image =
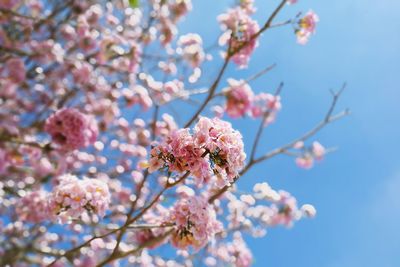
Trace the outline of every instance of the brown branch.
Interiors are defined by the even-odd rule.
[[[70,256],[81,249],[82,248],[88,246],[93,240],[106,237],[120,230],[120,228],[116,229],[115,229],[107,233],[102,235],[94,236],[86,241],[75,247],[71,249],[60,255],[50,263],[47,267],[53,266],[57,261],[64,257],[68,258]]]
[[[195,113],[189,120],[185,125],[184,128],[186,128],[190,126],[197,118],[198,116],[204,109],[207,105],[209,101],[213,98],[214,94],[225,71],[228,65],[230,58],[229,54],[225,59],[224,63],[217,76],[217,77],[210,88],[209,92],[207,96],[207,97],[199,108]],[[229,47],[228,50],[229,52]]]
[[[262,70],[254,75],[251,76],[245,80],[245,83],[250,83],[252,81],[257,79],[270,71],[276,67],[276,63],[275,63],[271,65]]]

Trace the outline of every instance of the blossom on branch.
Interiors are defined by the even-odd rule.
[[[316,25],[318,21],[319,23],[319,18],[317,14],[311,10],[304,16],[304,17],[300,19],[298,23],[298,27],[295,32],[296,34],[298,43],[303,45],[307,43],[312,34],[315,34],[316,30]]]
[[[107,184],[101,180],[85,178],[81,180],[74,175],[66,174],[59,178],[59,184],[53,190],[48,200],[49,211],[52,215],[58,217],[63,222],[65,222],[72,218],[77,218],[86,213],[92,213],[101,217],[104,216],[111,200],[111,196]]]
[[[218,16],[218,21],[219,21],[224,32],[219,39],[219,44],[222,46],[227,45],[230,49],[225,56],[229,56],[230,53],[233,53],[232,59],[234,63],[238,65],[239,68],[246,68],[252,54],[254,50],[258,45],[258,41],[255,35],[259,32],[260,29],[258,23],[249,16],[244,10],[239,7],[232,9],[230,9],[225,13]]]
[[[222,230],[222,224],[217,220],[215,212],[211,205],[208,204],[206,199],[198,196],[194,196],[192,197],[180,199],[174,206],[171,211],[168,221],[174,223],[176,228],[172,236],[171,241],[174,246],[178,248],[185,249],[189,246],[191,246],[197,250],[201,248],[214,238],[216,233]]]
[[[86,115],[76,109],[70,108],[64,108],[56,112],[47,119],[45,125],[45,131],[51,135],[53,142],[59,145],[64,150],[73,150],[87,147],[88,146],[96,141],[98,133],[97,123],[93,117]]]

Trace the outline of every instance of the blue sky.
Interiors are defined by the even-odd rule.
[[[400,0],[351,0],[321,1],[299,0],[299,4],[286,7],[276,21],[282,21],[310,8],[319,14],[321,20],[317,29],[317,33],[306,46],[297,45],[292,29],[288,27],[273,29],[262,36],[261,42],[247,70],[238,71],[232,66],[225,77],[245,78],[273,63],[279,64],[274,71],[251,84],[255,91],[272,91],[280,81],[284,81],[283,108],[276,123],[266,130],[259,151],[263,152],[289,141],[312,127],[323,118],[331,98],[328,89],[338,89],[345,81],[349,84],[339,104],[338,109],[349,107],[352,112],[351,116],[331,125],[318,135],[317,139],[326,146],[339,148],[336,152],[328,155],[324,161],[311,170],[307,171],[297,168],[290,157],[278,157],[252,170],[241,182],[242,188],[250,188],[255,182],[266,181],[276,189],[286,189],[298,198],[299,203],[312,203],[319,209],[316,219],[298,222],[293,229],[271,229],[265,239],[249,239],[249,243],[254,252],[255,266],[351,267],[356,266],[370,267],[377,266],[383,267],[400,266],[400,164],[398,155],[400,128],[399,82],[400,44]],[[194,0],[194,10],[182,25],[182,32],[199,31],[207,44],[211,44],[219,32],[215,17],[234,1],[224,0]],[[250,145],[257,123],[251,120],[243,121],[233,121],[234,126],[242,130],[246,143]],[[256,17],[261,23],[279,1],[256,0],[258,10]]]

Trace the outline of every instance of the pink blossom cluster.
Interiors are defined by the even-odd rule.
[[[252,117],[266,116],[264,123],[265,125],[269,125],[271,123],[275,121],[277,113],[281,108],[281,99],[279,95],[274,95],[267,93],[261,93],[257,95],[256,95],[253,100],[253,104],[251,109],[251,113]]]
[[[161,137],[165,137],[172,133],[174,131],[178,129],[178,127],[174,119],[171,115],[164,113],[161,117],[162,120],[157,121],[156,124],[156,135]]]
[[[298,208],[296,199],[287,192],[283,191],[279,191],[279,199],[271,206],[273,214],[270,218],[269,225],[283,225],[290,226],[293,222],[297,220],[301,217],[301,213],[300,213]]]
[[[136,91],[141,93],[136,94],[137,100],[142,106],[145,110],[152,106],[152,101],[156,102],[159,105],[165,104],[177,98],[184,97],[187,95],[187,91],[185,90],[183,82],[177,79],[174,79],[169,81],[163,82],[155,80],[151,75],[147,74],[141,73],[139,77],[143,82],[145,86],[137,85],[134,87]]]
[[[45,220],[50,218],[49,214],[48,205],[48,192],[41,190],[38,190],[29,192],[23,197],[19,200],[16,206],[16,212],[18,215],[19,220],[24,221],[35,223],[39,223]]]
[[[187,61],[192,68],[198,68],[202,63],[205,59],[205,53],[203,49],[202,42],[203,44],[202,39],[200,35],[192,33],[188,33],[190,34],[183,35],[179,38],[178,43],[179,48],[178,46],[177,52],[182,55],[184,60]]]
[[[96,141],[98,133],[97,123],[93,117],[82,113],[76,109],[72,108],[64,108],[57,111],[47,119],[44,127],[45,131],[51,135],[53,142],[59,145],[64,150],[73,150],[87,147],[88,146]]]
[[[282,190],[276,191],[270,187],[266,182],[254,184],[253,193],[249,194],[243,194],[239,195],[232,193],[226,193],[225,196],[227,201],[226,206],[228,213],[226,218],[228,222],[227,229],[241,229],[255,237],[260,237],[265,236],[267,228],[283,225],[288,227],[293,225],[297,221],[303,218],[310,218],[315,216],[316,212],[315,208],[309,204],[305,204],[299,208],[296,199],[288,193]],[[219,207],[223,209],[225,207]]]
[[[140,85],[136,85],[129,89],[128,88],[124,89],[122,93],[128,104],[128,106],[139,104],[142,108],[142,109],[146,111],[147,110],[153,105],[153,102],[146,88]]]
[[[254,50],[258,44],[257,36],[256,35],[260,29],[258,23],[250,17],[248,13],[240,7],[233,8],[235,9],[230,9],[225,13],[218,16],[218,20],[224,32],[219,39],[219,43],[221,46],[228,45],[230,49],[225,56],[229,56],[229,53],[234,53],[232,57],[233,62],[238,65],[239,68],[243,68],[247,67],[250,58]]]
[[[174,21],[178,20],[179,19],[192,9],[192,4],[191,0],[173,0],[169,2],[169,7],[170,11],[173,16]]]
[[[226,266],[243,267],[250,267],[253,262],[253,256],[250,250],[247,246],[240,232],[236,230],[233,235],[233,240],[230,242],[222,244],[215,249],[211,249],[211,254],[216,258],[208,257],[205,261],[206,266],[221,266],[217,264],[220,261],[223,266],[228,265]]]
[[[24,62],[19,58],[12,58],[6,61],[6,72],[4,76],[16,83],[21,83],[25,81],[26,77],[26,71]]]
[[[162,143],[154,147],[151,151],[151,155],[149,171],[151,173],[161,168],[168,168],[168,171],[182,173],[189,171],[197,180],[202,181],[205,177],[209,176],[209,166],[207,158],[202,156],[205,151],[204,149],[196,144],[193,137],[188,129],[181,129],[174,131],[164,139]]]
[[[168,221],[174,223],[176,228],[171,238],[172,243],[176,248],[186,249],[190,246],[196,249],[199,249],[203,247],[214,238],[215,234],[222,230],[222,224],[217,220],[215,211],[211,205],[202,197],[194,196],[192,197],[180,199],[174,206],[171,211]]]
[[[64,222],[71,218],[77,218],[86,213],[93,213],[102,217],[108,208],[111,198],[107,184],[101,180],[85,178],[81,180],[76,176],[69,174],[65,174],[59,178],[59,183],[53,190],[49,197],[48,202],[49,210],[52,214],[57,216]]]
[[[243,116],[251,111],[254,98],[254,93],[250,87],[245,81],[241,80],[228,79],[229,86],[223,90],[226,98],[225,110],[228,115],[233,118],[243,117]]]
[[[295,148],[300,149],[302,150],[302,154],[298,157],[296,159],[296,164],[300,167],[305,169],[309,169],[313,167],[314,163],[315,160],[319,161],[323,159],[324,155],[326,154],[326,150],[324,146],[323,146],[318,142],[316,141],[312,143],[311,147],[307,148],[306,148],[302,142],[296,144]]]
[[[0,85],[2,89],[0,93],[0,96],[3,97],[11,98],[15,95],[18,85],[24,82],[26,78],[26,70],[24,62],[19,58],[11,58],[6,61],[4,65],[0,65]]]
[[[233,182],[239,176],[239,171],[243,168],[246,157],[244,150],[244,146],[241,133],[233,129],[231,124],[218,118],[210,119],[202,116],[194,128],[194,139],[197,145],[206,149],[209,153],[212,169],[216,178],[216,182],[218,186],[223,186]]]
[[[48,39],[50,40],[40,41],[32,40],[29,45],[30,45],[30,49],[32,52],[34,56],[32,57],[35,59],[39,62],[43,64],[49,64],[53,62],[56,62],[63,63],[64,59],[65,51],[60,44],[53,41],[54,40]]]
[[[244,164],[245,157],[244,148],[241,134],[232,128],[231,124],[217,118],[211,119],[202,116],[199,121],[195,126],[193,136],[188,129],[182,129],[174,131],[163,140],[163,142],[153,147],[151,151],[151,156],[149,164],[149,170],[151,173],[162,168],[168,168],[169,171],[180,173],[190,172],[195,178],[198,185],[201,185],[209,180],[214,173],[217,186],[221,187],[234,181]]]
[[[300,19],[298,23],[298,27],[295,32],[296,32],[297,38],[298,43],[303,45],[307,43],[312,34],[315,34],[316,30],[316,25],[318,21],[319,23],[319,18],[317,14],[311,10],[304,16],[304,17]]]
[[[310,204],[306,204],[299,208],[297,204],[297,200],[289,193],[283,190],[277,191],[273,190],[267,183],[258,183],[253,187],[254,195],[255,199],[268,201],[272,203],[271,205],[266,207],[264,211],[265,215],[263,219],[263,223],[269,226],[281,225],[290,226],[296,221],[304,217],[308,217],[310,218],[316,216],[316,211],[314,207]]]
[[[280,95],[276,96],[268,93],[264,93],[254,94],[251,88],[246,81],[242,80],[228,79],[228,86],[223,91],[226,98],[226,102],[224,108],[227,115],[233,118],[238,118],[243,117],[247,114],[254,118],[265,116],[266,114],[265,125],[267,125],[275,120],[277,112],[281,109]],[[222,114],[219,110],[219,116],[222,116]]]
[[[159,33],[159,39],[162,45],[166,46],[171,42],[177,33],[176,23],[188,12],[192,9],[192,5],[191,0],[166,0],[168,1],[153,0],[153,5],[154,11],[155,11],[160,22],[158,29]],[[149,37],[150,39],[153,37]]]

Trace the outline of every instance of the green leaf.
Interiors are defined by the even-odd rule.
[[[129,0],[129,5],[133,8],[138,8],[139,6],[139,0]]]

